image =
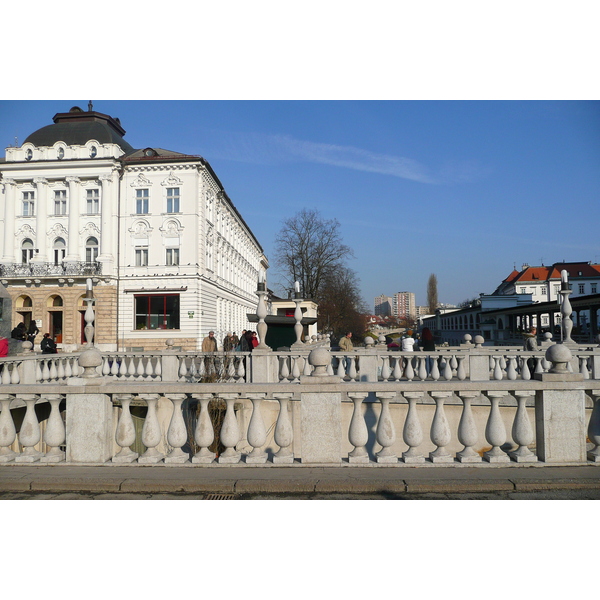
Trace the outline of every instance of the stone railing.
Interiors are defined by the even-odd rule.
[[[76,358],[40,359],[64,362],[65,379],[26,383],[15,381],[14,370],[37,371],[36,359],[3,362],[11,380],[3,383],[0,395],[0,463],[6,465],[33,462],[86,463],[187,464],[191,466],[248,465],[359,465],[388,466],[430,464],[487,466],[499,464],[600,464],[600,385],[569,369],[573,357],[566,346],[555,345],[543,357],[552,365],[548,372],[536,373],[528,380],[490,377],[489,355],[471,351],[464,353],[469,358],[471,377],[461,379],[459,357],[456,376],[435,379],[351,378],[334,374],[330,351],[323,349],[313,350],[287,379],[270,382],[270,367],[299,355],[264,352],[241,356],[188,355],[169,351],[143,356],[129,374],[129,356],[109,353],[105,356],[91,347]],[[196,383],[201,362],[213,357],[224,360],[235,359],[221,372],[227,381]],[[244,382],[238,371],[240,361],[249,363],[244,373],[252,375],[252,382]],[[445,355],[444,373],[450,373],[451,353]],[[375,353],[363,354],[377,366]],[[110,370],[119,365],[116,373],[103,374],[107,364]],[[60,365],[43,367],[58,374]],[[136,429],[133,417],[144,424]],[[118,373],[125,362],[127,374]]]
[[[46,262],[12,263],[0,264],[0,277],[6,278],[19,277],[40,277],[73,276],[93,276],[102,274],[102,263],[94,261],[89,263],[80,261],[62,262],[57,264]]]

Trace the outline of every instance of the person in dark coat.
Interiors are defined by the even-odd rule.
[[[52,338],[51,338],[49,333],[45,333],[40,346],[43,354],[50,354],[57,353],[57,348],[56,344]]]
[[[11,334],[11,338],[20,341],[27,341],[27,334],[25,325],[22,321],[12,330]]]
[[[35,338],[39,332],[39,330],[37,326],[36,321],[32,319],[29,328],[27,332],[27,339],[33,344],[34,344]]]

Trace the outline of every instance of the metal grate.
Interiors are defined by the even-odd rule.
[[[234,494],[207,494],[205,498],[203,499],[208,500],[233,500],[235,499]]]

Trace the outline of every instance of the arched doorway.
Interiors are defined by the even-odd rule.
[[[57,344],[63,342],[63,300],[61,296],[57,295],[53,295],[48,298],[47,303],[49,318],[48,331],[51,337]]]

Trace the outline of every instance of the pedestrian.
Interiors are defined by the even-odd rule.
[[[234,350],[237,344],[235,343],[234,342],[233,334],[229,331],[225,337],[224,336],[223,343],[223,351],[226,352],[230,352]]]
[[[408,330],[406,335],[402,338],[401,347],[402,351],[406,352],[410,352],[414,351],[415,340],[413,339],[411,330]]]
[[[352,336],[352,332],[347,332],[345,336],[340,339],[339,344],[340,350],[344,352],[354,352],[353,344],[351,340]],[[349,373],[351,363],[354,359],[353,355],[352,357],[345,356],[344,359],[345,363],[345,367],[346,373]]]
[[[5,336],[0,336],[0,357],[4,357],[8,356],[8,340]]]
[[[252,347],[253,349],[257,347],[259,345],[259,341],[256,332],[252,331],[251,334],[251,339]]]
[[[537,327],[531,327],[528,333],[523,334],[523,349],[526,351],[538,351],[537,334]]]
[[[49,333],[45,333],[41,342],[40,346],[43,354],[52,354],[57,353],[57,348],[56,344],[52,338],[51,338]]]
[[[25,325],[22,321],[11,331],[11,338],[20,341],[27,341],[27,334]]]
[[[217,352],[217,341],[214,336],[214,331],[210,330],[208,336],[203,339],[202,346],[202,352]]]
[[[254,346],[252,340],[252,331],[249,330],[245,332],[242,343],[242,347],[243,351],[250,352],[253,350]]]
[[[428,352],[435,352],[435,344],[434,340],[433,335],[430,329],[426,327],[422,329],[421,335],[421,339],[422,343],[421,346],[423,351]],[[429,354],[426,359],[426,363],[427,373],[429,374],[433,365],[434,358]]]
[[[27,333],[27,338],[32,344],[33,346],[35,339],[35,338],[39,332],[36,322],[34,319],[32,319],[29,326]]]

